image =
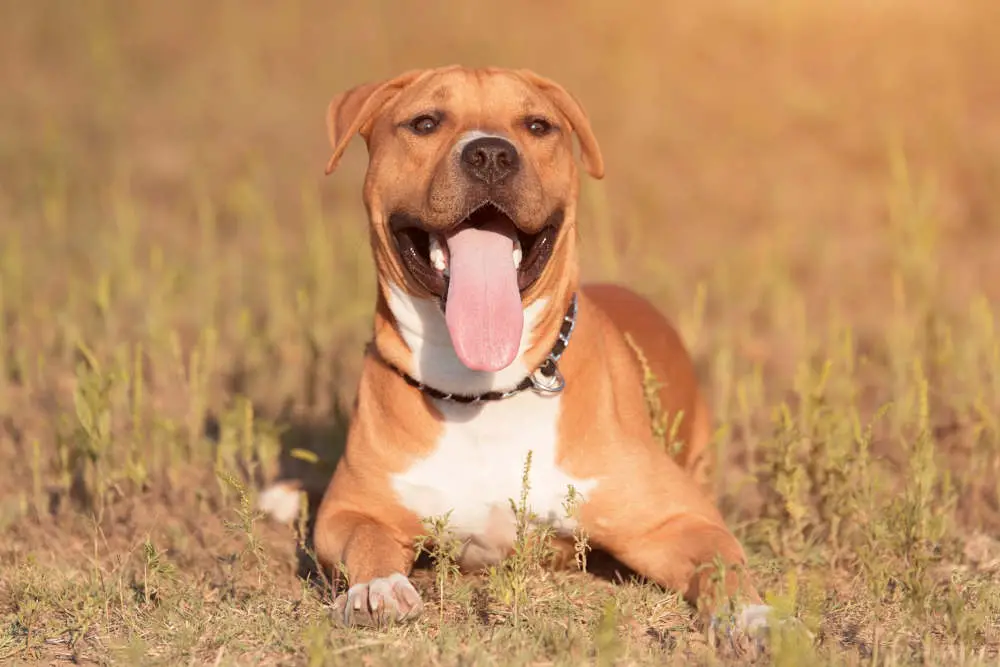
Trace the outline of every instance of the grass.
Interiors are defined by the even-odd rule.
[[[196,5],[188,0],[137,9],[110,0],[74,5],[45,0],[0,9],[0,189],[0,542],[0,662],[15,664],[590,664],[997,664],[1000,647],[1000,229],[999,18],[992,2],[718,2],[684,7],[634,0],[609,9],[600,3],[400,6],[371,2]],[[679,598],[641,581],[545,570],[545,542],[520,534],[516,557],[482,578],[456,576],[444,517],[428,517],[432,564],[414,577],[427,607],[420,623],[383,632],[339,630],[329,615],[330,583],[310,575],[305,521],[277,527],[253,512],[255,494],[277,474],[327,476],[339,452],[370,321],[374,286],[360,194],[364,147],[353,146],[335,177],[320,181],[327,150],[322,119],[328,98],[348,85],[419,65],[455,61],[532,67],[565,83],[587,105],[606,156],[608,179],[583,183],[581,222],[584,275],[633,284],[673,316],[691,348],[715,412],[719,500],[778,616],[796,616],[811,633],[777,631],[767,650],[702,629]],[[576,554],[581,571],[591,569],[585,534],[579,534]],[[673,424],[655,417],[657,436],[669,447]]]

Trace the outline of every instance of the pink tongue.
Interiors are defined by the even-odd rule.
[[[450,277],[446,306],[446,320],[454,348],[461,362],[472,370],[499,371],[512,363],[518,351],[523,325],[522,305],[512,258],[513,240],[509,224],[505,221],[477,228],[469,227],[461,229],[447,239]],[[503,232],[504,227],[508,228],[508,233]]]

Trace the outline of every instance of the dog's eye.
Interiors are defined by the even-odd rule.
[[[430,134],[436,130],[439,124],[439,120],[433,116],[429,115],[420,115],[410,121],[409,126],[414,133],[420,135],[426,135]]]
[[[530,133],[536,136],[543,136],[549,133],[552,129],[552,125],[546,120],[542,118],[529,118],[526,122],[526,127]]]

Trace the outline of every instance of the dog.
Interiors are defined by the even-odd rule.
[[[321,566],[347,575],[349,587],[333,605],[347,625],[381,625],[418,618],[423,602],[409,579],[424,517],[447,516],[450,531],[463,542],[458,564],[468,572],[496,563],[510,553],[516,535],[511,500],[519,498],[527,469],[527,505],[537,523],[550,527],[557,548],[571,552],[574,530],[584,529],[592,546],[668,590],[676,591],[709,618],[716,618],[726,600],[743,600],[734,615],[742,627],[766,624],[767,610],[745,570],[745,551],[725,524],[709,490],[711,418],[688,353],[672,324],[640,294],[613,284],[580,284],[576,220],[579,178],[573,135],[577,136],[582,167],[595,180],[604,177],[603,157],[583,106],[563,86],[531,71],[497,68],[472,69],[456,66],[409,71],[388,80],[359,85],[333,98],[326,120],[333,152],[325,172],[333,172],[352,138],[363,136],[370,154],[363,190],[378,285],[372,338],[365,355],[345,449],[319,505],[312,536]],[[644,388],[644,364],[662,383],[657,396],[671,420],[679,451],[671,453],[653,437]],[[262,507],[287,519],[297,511],[287,488],[274,487],[262,496]],[[564,507],[569,494],[577,500],[577,512],[569,519]]]

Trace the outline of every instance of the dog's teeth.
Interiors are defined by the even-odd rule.
[[[515,240],[513,249],[512,253],[513,263],[515,269],[519,268],[522,258],[522,249],[521,244],[519,240]]]
[[[445,251],[438,236],[431,234],[429,246],[429,259],[431,264],[434,269],[447,275],[448,271],[446,256]]]

